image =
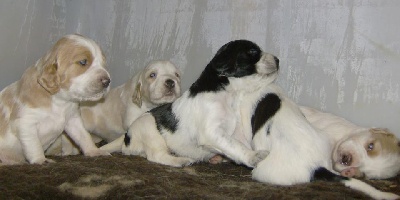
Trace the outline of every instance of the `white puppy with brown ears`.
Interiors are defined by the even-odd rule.
[[[266,158],[259,162],[252,172],[253,179],[270,184],[283,185],[293,185],[317,180],[341,182],[348,187],[362,192],[376,199],[399,199],[398,195],[391,193],[380,191],[365,183],[359,180],[338,175],[331,171],[331,149],[329,141],[326,135],[322,134],[309,123],[295,103],[285,96],[280,87],[275,84],[269,84],[252,91],[251,92],[243,91],[238,94],[239,102],[236,112],[241,120],[238,124],[234,136],[236,139],[250,146],[256,151],[265,150],[270,152]]]
[[[21,79],[1,90],[0,97],[0,159],[3,164],[13,164],[24,163],[26,159],[30,164],[41,164],[52,161],[45,157],[44,152],[55,139],[65,130],[87,156],[109,155],[108,153],[97,148],[83,125],[79,110],[79,101],[96,101],[103,97],[109,90],[110,76],[104,67],[105,59],[100,47],[93,41],[80,35],[67,35],[59,40],[45,56],[41,58],[24,72]]]
[[[384,179],[396,176],[400,170],[400,143],[396,136],[387,129],[375,128],[369,128],[358,126],[350,122],[345,119],[326,112],[322,112],[312,108],[301,106],[300,108],[307,119],[313,126],[317,128],[330,139],[331,144],[333,148],[332,155],[334,169],[339,172],[344,176],[349,177],[364,177],[372,179]]]
[[[110,90],[110,91],[105,97],[98,101],[88,102],[84,102],[80,104],[81,115],[85,127],[92,135],[94,140],[98,142],[103,140],[109,143],[127,132],[131,123],[141,115],[147,111],[155,107],[166,103],[170,103],[180,96],[181,92],[180,85],[180,80],[181,72],[171,61],[152,61],[143,69],[131,78],[128,82]],[[49,149],[46,153],[48,155],[75,155],[80,153],[79,150],[64,133]]]
[[[151,109],[155,107],[166,103],[170,103],[180,96],[180,72],[172,62],[168,61],[153,61],[126,83],[111,90],[105,98],[99,102],[88,102],[81,105],[81,115],[86,129],[92,134],[110,142],[114,140],[127,132],[131,123],[141,115]]]

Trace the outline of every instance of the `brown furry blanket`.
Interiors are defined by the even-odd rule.
[[[270,185],[257,182],[251,179],[251,172],[248,168],[230,163],[215,165],[204,163],[182,168],[175,168],[152,163],[141,157],[127,156],[117,154],[112,156],[90,158],[82,156],[51,157],[58,162],[41,165],[0,166],[0,199],[80,199],[85,198],[108,199],[325,199],[369,199],[364,195],[347,188],[340,183],[322,182],[315,182],[288,187]],[[389,191],[400,194],[400,176],[389,180],[368,180],[367,182],[380,190]]]

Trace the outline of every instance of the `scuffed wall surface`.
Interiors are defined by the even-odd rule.
[[[156,59],[169,59],[176,63],[183,72],[183,89],[188,88],[221,45],[231,40],[243,38],[255,41],[266,51],[273,53],[281,59],[281,74],[278,82],[296,102],[325,110],[343,116],[361,125],[390,128],[400,136],[400,77],[400,27],[398,21],[399,17],[400,1],[362,1],[329,0],[317,1],[211,0],[168,0],[100,1],[94,0],[80,1],[58,0],[31,1],[15,0],[2,0],[0,4],[0,85],[1,89],[19,78],[25,68],[39,58],[62,35],[76,32],[90,37],[99,43],[106,55],[114,86],[121,84],[150,61]]]

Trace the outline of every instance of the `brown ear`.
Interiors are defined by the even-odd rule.
[[[370,131],[370,132],[374,134],[380,134],[390,137],[395,137],[393,133],[391,133],[389,129],[385,128],[372,128],[368,130]]]
[[[56,63],[52,63],[54,64],[49,64],[43,67],[43,69],[41,73],[38,78],[38,83],[47,91],[51,94],[54,94],[58,92],[60,88],[60,78],[57,73],[57,69],[58,67]]]
[[[142,94],[141,87],[142,85],[139,81],[136,85],[135,89],[133,93],[132,98],[133,103],[134,103],[139,107],[143,106],[142,105]]]

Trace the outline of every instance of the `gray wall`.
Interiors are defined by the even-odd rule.
[[[231,40],[244,38],[255,41],[266,51],[273,53],[281,59],[281,74],[278,82],[296,102],[318,108],[343,116],[360,125],[389,128],[400,136],[400,33],[400,11],[400,1],[373,1],[319,0],[311,1],[219,0],[131,0],[124,1],[118,0],[40,0],[36,1],[14,0],[1,0],[0,8],[0,89],[18,79],[26,67],[32,64],[49,49],[56,40],[65,34],[80,33],[97,41],[106,54],[109,69],[112,75],[112,87],[120,85],[152,59],[169,59],[176,63],[183,72],[183,87],[185,91],[199,74],[219,47]]]

